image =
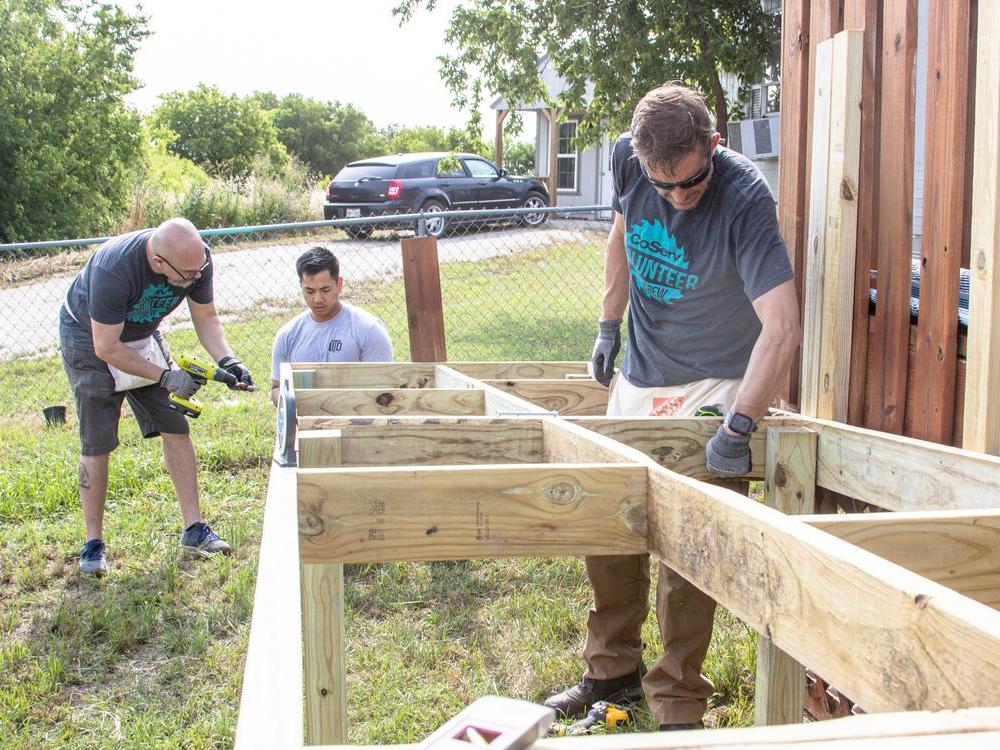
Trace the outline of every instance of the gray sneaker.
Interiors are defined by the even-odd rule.
[[[102,539],[96,538],[87,541],[81,549],[79,565],[82,573],[88,574],[100,577],[106,574],[108,570],[105,555],[105,546]]]
[[[183,547],[205,554],[231,554],[231,547],[216,534],[212,530],[205,522],[197,522],[186,528],[179,541]]]

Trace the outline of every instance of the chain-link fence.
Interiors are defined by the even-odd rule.
[[[278,327],[304,309],[294,262],[308,248],[322,243],[339,257],[344,284],[343,298],[382,318],[392,337],[396,360],[410,359],[400,241],[421,231],[441,232],[438,242],[448,358],[452,360],[514,359],[539,360],[587,358],[592,345],[603,287],[603,251],[610,223],[610,208],[594,207],[545,209],[545,220],[539,224],[539,211],[448,212],[435,215],[436,226],[415,215],[206,230],[202,234],[213,249],[215,302],[231,344],[260,382],[269,378],[271,345]],[[8,416],[39,412],[46,404],[71,402],[58,354],[58,312],[70,281],[95,250],[100,238],[0,247],[0,386]],[[186,305],[182,305],[160,325],[174,353],[198,350]]]

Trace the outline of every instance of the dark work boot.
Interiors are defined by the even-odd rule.
[[[705,727],[703,721],[699,721],[694,723],[679,723],[663,724],[659,725],[659,731],[680,731],[704,729]]]
[[[643,699],[642,678],[646,671],[645,665],[641,664],[636,670],[624,676],[603,680],[584,677],[580,683],[546,699],[544,705],[556,710],[558,718],[582,718],[596,701],[605,701],[612,703],[631,703]]]

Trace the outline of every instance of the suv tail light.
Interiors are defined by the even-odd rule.
[[[403,187],[403,181],[399,179],[392,179],[389,183],[386,195],[386,198],[390,200],[400,198]]]

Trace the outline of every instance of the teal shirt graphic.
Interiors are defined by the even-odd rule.
[[[140,298],[135,305],[131,306],[127,311],[125,318],[126,322],[139,324],[157,321],[166,315],[173,307],[178,300],[178,296],[170,285],[165,283],[156,283],[145,287]]]
[[[689,262],[684,250],[657,219],[652,222],[644,218],[641,224],[632,224],[625,241],[630,274],[638,290],[649,298],[668,304],[683,298],[685,291],[696,289],[699,281],[698,275],[689,272]]]

